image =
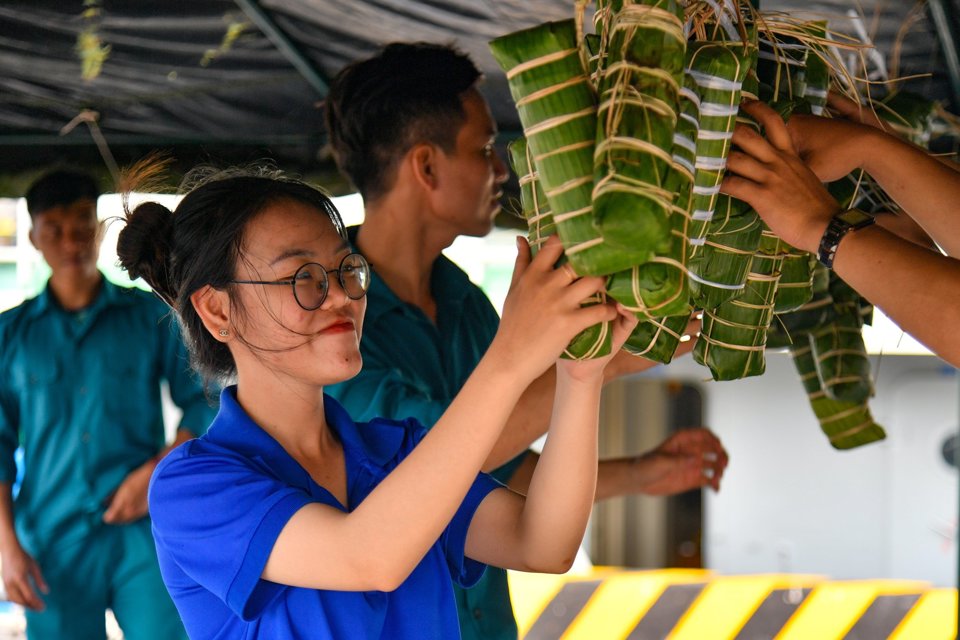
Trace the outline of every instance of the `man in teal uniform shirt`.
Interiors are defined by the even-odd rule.
[[[52,270],[44,292],[0,316],[0,449],[0,555],[7,598],[27,607],[27,636],[32,639],[104,639],[104,610],[112,609],[126,637],[169,640],[185,636],[181,622],[161,580],[147,514],[147,486],[154,467],[168,450],[161,410],[161,381],[167,381],[173,401],[184,411],[174,445],[204,431],[216,413],[189,367],[186,352],[167,307],[150,293],[109,283],[96,268],[101,232],[95,209],[100,190],[90,176],[61,170],[42,177],[28,190],[27,203],[32,223],[30,238]],[[10,488],[16,476],[14,450],[23,446],[23,478],[14,501]]]
[[[413,416],[429,428],[442,414],[489,345],[498,325],[498,315],[482,291],[470,282],[465,273],[440,253],[460,235],[483,237],[491,230],[508,170],[493,148],[497,130],[484,100],[475,87],[481,76],[469,58],[448,47],[421,43],[389,45],[374,57],[348,66],[334,79],[325,107],[331,143],[339,166],[365,198],[366,222],[350,232],[352,242],[374,267],[361,343],[363,367],[358,377],[327,389],[357,421],[379,416],[398,418]],[[682,431],[651,452],[636,458],[601,461],[598,472],[598,498],[637,492],[672,493],[709,484],[717,489],[727,458],[718,440],[705,428]],[[547,430],[556,378],[552,369],[528,387],[487,462],[486,469],[518,491],[524,491],[538,457],[525,449]],[[476,587],[456,591],[463,638],[497,640],[517,637],[505,572],[490,567]],[[625,355],[607,365],[608,375],[624,375],[650,367],[651,362]]]

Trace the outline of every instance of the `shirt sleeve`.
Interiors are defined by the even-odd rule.
[[[482,576],[487,565],[465,556],[465,543],[470,524],[477,509],[489,493],[504,486],[488,474],[480,473],[468,492],[461,505],[443,534],[441,539],[451,576],[456,583],[465,588],[473,586]]]
[[[179,427],[188,430],[196,436],[202,436],[206,431],[216,414],[216,410],[212,405],[218,389],[205,390],[198,374],[191,368],[187,351],[178,324],[169,312],[161,319],[163,376],[167,380],[172,400],[183,412]]]
[[[181,447],[162,461],[151,482],[149,504],[158,551],[167,556],[190,578],[224,602],[237,616],[246,621],[256,619],[285,587],[262,579],[261,575],[278,536],[293,514],[312,501],[306,492],[281,482],[244,458],[223,453],[204,453],[191,455],[195,442]]]

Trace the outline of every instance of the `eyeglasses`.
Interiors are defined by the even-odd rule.
[[[305,310],[314,310],[320,307],[326,299],[329,289],[329,273],[337,273],[339,284],[349,299],[358,300],[364,297],[370,285],[370,265],[362,255],[352,252],[343,258],[338,268],[326,270],[321,264],[312,262],[303,264],[290,279],[271,281],[243,280],[231,280],[232,284],[290,285],[298,305]]]

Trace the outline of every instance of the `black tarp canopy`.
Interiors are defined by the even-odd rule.
[[[473,56],[488,78],[483,88],[505,139],[520,129],[504,78],[489,54],[486,43],[496,36],[545,21],[573,17],[574,0],[139,0],[6,0],[0,3],[0,195],[18,195],[41,168],[60,161],[98,169],[104,166],[87,123],[81,122],[65,134],[62,129],[83,113],[95,113],[97,126],[121,166],[154,149],[168,149],[183,167],[199,160],[233,164],[271,156],[282,166],[322,181],[335,191],[345,190],[323,149],[325,140],[321,107],[327,80],[351,60],[367,55],[386,42],[400,39],[452,42]],[[832,18],[834,28],[853,33],[856,27],[845,16],[855,7],[888,62],[896,50],[900,75],[933,74],[907,82],[912,90],[943,101],[951,97],[948,75],[931,12],[905,0],[806,2],[802,0],[762,0],[764,11],[803,10]],[[952,0],[935,0],[936,4],[952,9]]]

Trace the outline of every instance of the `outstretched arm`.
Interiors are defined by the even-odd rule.
[[[392,590],[402,583],[440,536],[459,507],[520,396],[520,391],[554,362],[569,340],[585,327],[614,318],[618,314],[610,304],[582,308],[579,303],[603,288],[603,278],[583,278],[573,282],[565,271],[552,268],[563,250],[558,240],[550,241],[530,263],[528,246],[522,248],[500,327],[490,348],[447,411],[413,451],[387,478],[349,514],[320,504],[310,504],[297,511],[278,535],[262,575],[265,580],[295,586],[342,590]]]
[[[719,439],[708,429],[701,427],[679,430],[655,448],[638,456],[601,459],[598,464],[595,500],[635,494],[654,495],[671,495],[707,486],[718,492],[729,458]],[[526,493],[538,460],[537,454],[530,454],[511,477],[508,484],[511,489],[519,493]]]
[[[846,120],[794,115],[787,125],[790,139],[800,159],[824,182],[833,182],[860,168],[872,176],[890,197],[909,215],[951,256],[960,257],[960,234],[955,232],[960,216],[957,204],[960,200],[960,173],[918,147],[875,127]],[[750,115],[763,114],[765,108],[759,103],[747,103],[743,107]]]
[[[603,368],[612,356],[606,358],[580,362],[562,361],[557,363],[557,384],[548,437],[525,496],[506,490],[495,491],[486,498],[475,514],[468,533],[466,551],[469,557],[501,567],[530,571],[561,572],[570,568],[582,539],[594,498],[597,469],[597,432]],[[622,309],[614,329],[613,344],[616,351],[638,322],[633,315]]]
[[[875,225],[845,235],[836,254],[834,268],[838,275],[861,294],[879,307],[900,326],[950,363],[960,366],[960,343],[951,330],[960,320],[960,261],[921,247]],[[786,127],[777,114],[763,104],[753,103],[746,108],[767,131],[767,140],[748,127],[737,127],[733,141],[738,149],[731,152],[722,191],[750,203],[776,234],[795,247],[815,253],[830,219],[841,208],[796,151]],[[954,173],[922,153],[910,152],[891,158],[890,163],[931,162],[925,166],[943,171],[960,197],[960,183]],[[868,149],[871,155],[897,154],[901,143],[886,135],[881,146]],[[924,187],[903,184],[903,191],[922,191]],[[925,206],[938,199],[939,195],[926,202]]]

